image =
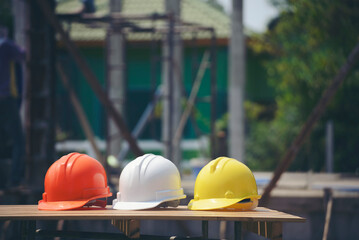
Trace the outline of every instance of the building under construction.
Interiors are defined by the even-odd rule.
[[[0,205],[35,204],[43,197],[45,175],[50,166],[62,156],[71,152],[85,153],[99,161],[107,172],[108,184],[113,193],[118,192],[118,183],[121,172],[128,162],[146,153],[155,153],[171,160],[181,173],[183,189],[188,198],[181,199],[180,205],[188,204],[194,196],[195,177],[201,167],[217,157],[227,155],[244,162],[244,97],[270,105],[275,96],[264,76],[265,69],[260,63],[265,57],[253,54],[246,46],[247,40],[243,28],[242,1],[233,1],[233,12],[231,17],[213,6],[210,1],[172,0],[93,0],[36,1],[12,0],[11,5],[14,17],[13,24],[14,41],[26,50],[26,61],[23,67],[24,88],[21,112],[25,135],[25,187],[5,188],[11,166],[11,154],[7,147],[0,149],[4,156],[1,175]],[[141,236],[150,238],[156,235],[196,236],[202,234],[201,238],[240,239],[259,239],[277,237],[281,239],[344,239],[359,235],[358,229],[352,226],[359,222],[357,210],[359,182],[358,178],[352,175],[303,173],[284,173],[311,129],[322,113],[327,103],[324,99],[318,111],[314,111],[304,128],[273,174],[268,172],[254,172],[259,194],[263,194],[263,202],[258,205],[300,216],[291,222],[277,224],[273,221],[236,222],[217,221],[169,221],[154,217],[141,220]],[[36,239],[30,232],[36,227],[50,231],[38,231],[38,237],[76,239],[80,238],[115,239],[120,231],[124,239],[131,238],[132,220],[108,221],[76,221],[76,217],[71,220],[50,221],[46,220],[33,221],[28,223],[0,218],[0,239]],[[218,120],[227,118],[230,123],[225,131],[218,129]],[[116,196],[108,197],[107,203],[111,205]],[[20,237],[19,230],[28,234]]]

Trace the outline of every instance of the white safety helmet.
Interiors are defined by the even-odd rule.
[[[146,154],[137,158],[128,164],[122,171],[119,181],[119,191],[117,194],[117,199],[113,199],[113,208],[121,210],[137,210],[153,208],[163,204],[160,206],[170,206],[177,207],[180,199],[186,198],[181,187],[181,180],[179,172],[176,166],[169,160],[161,156],[150,154]]]

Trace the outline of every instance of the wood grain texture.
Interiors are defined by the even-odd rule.
[[[283,222],[303,222],[306,220],[300,217],[270,209],[261,207],[257,207],[255,210],[249,211],[194,211],[188,210],[186,206],[181,206],[177,208],[162,208],[156,209],[135,211],[121,210],[113,210],[110,205],[105,208],[107,209],[86,209],[63,211],[42,211],[38,210],[37,205],[0,205],[0,220],[84,220],[164,220],[197,220],[250,221]]]

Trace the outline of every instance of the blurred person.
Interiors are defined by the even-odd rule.
[[[24,61],[25,57],[25,51],[18,46],[6,36],[9,34],[5,26],[0,25],[0,143],[1,147],[5,147],[10,140],[12,144],[10,177],[8,180],[8,187],[18,187],[23,183],[25,164],[25,143],[20,116],[20,108],[19,99],[21,99],[21,95],[18,88],[19,84],[16,78],[16,73],[15,64]],[[5,156],[0,156],[1,159]]]

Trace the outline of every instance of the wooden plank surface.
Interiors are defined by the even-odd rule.
[[[303,222],[306,220],[300,217],[270,209],[261,207],[257,207],[255,210],[249,211],[194,211],[188,210],[186,206],[181,206],[177,208],[165,208],[146,210],[135,211],[121,210],[113,210],[110,205],[105,209],[94,209],[88,210],[86,209],[62,211],[41,211],[37,209],[37,205],[0,205],[0,220],[58,220],[62,219],[69,220],[130,220],[128,219],[136,220],[212,220],[235,221],[261,221],[292,222]]]

